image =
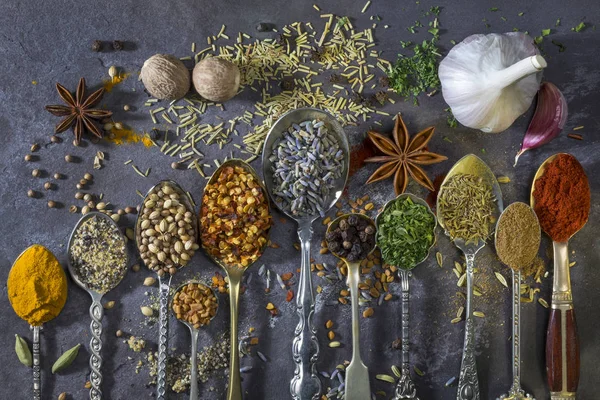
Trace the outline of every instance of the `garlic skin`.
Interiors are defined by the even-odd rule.
[[[453,47],[445,58],[441,61],[438,72],[442,87],[443,96],[458,121],[465,126],[493,133],[502,132],[511,126],[513,122],[529,108],[540,86],[542,70],[548,65],[535,46],[531,37],[520,32],[510,32],[504,34],[472,35]]]

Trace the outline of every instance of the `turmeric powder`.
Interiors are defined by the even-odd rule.
[[[15,262],[9,273],[7,284],[9,300],[16,314],[33,326],[38,326],[56,317],[64,306],[67,296],[67,284],[65,272],[53,254],[43,246],[35,244],[31,246],[22,253]]]

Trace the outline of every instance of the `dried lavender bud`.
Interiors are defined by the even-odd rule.
[[[91,47],[92,51],[96,52],[100,52],[102,49],[102,41],[98,40],[96,40],[92,42],[92,46]]]

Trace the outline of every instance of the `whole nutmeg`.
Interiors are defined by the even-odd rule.
[[[236,95],[239,88],[241,77],[239,69],[235,64],[223,59],[214,57],[202,59],[194,68],[192,77],[195,89],[202,97],[210,101],[221,102],[227,101]]]
[[[141,79],[148,92],[153,96],[159,99],[174,100],[182,97],[190,90],[190,75],[189,71],[179,59],[171,55],[156,54],[144,62],[141,71]]]

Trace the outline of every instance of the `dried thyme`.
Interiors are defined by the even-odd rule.
[[[486,240],[493,231],[495,204],[495,198],[489,185],[485,183],[481,177],[468,174],[457,174],[450,177],[441,188],[438,199],[438,210],[445,229],[452,239],[462,239],[469,243],[476,243],[480,240]]]

